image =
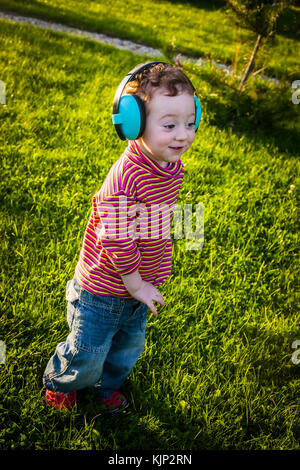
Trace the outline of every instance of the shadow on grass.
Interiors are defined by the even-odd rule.
[[[299,380],[300,365],[293,363],[293,353],[296,351],[292,347],[293,342],[300,339],[300,328],[287,332],[278,330],[275,334],[271,329],[271,323],[269,328],[256,325],[247,325],[244,330],[241,340],[245,347],[249,348],[249,353],[253,354],[251,365],[256,375],[257,380],[261,387],[269,387],[271,384],[280,389],[282,389],[288,385],[294,380]],[[257,352],[257,343],[264,343],[264,349],[259,355]],[[296,386],[295,391],[295,401],[296,399]]]
[[[218,449],[219,443],[204,431],[199,432],[199,426],[189,418],[188,414],[182,413],[166,405],[163,395],[160,400],[154,398],[152,393],[145,395],[142,388],[131,382],[129,377],[122,389],[123,393],[128,397],[129,404],[126,409],[114,415],[108,415],[97,413],[97,406],[90,392],[85,390],[79,393],[80,413],[93,423],[100,436],[113,437],[109,450],[150,450],[154,451],[165,450],[197,450]],[[193,440],[197,434],[197,441]],[[98,444],[94,442],[96,449]]]
[[[227,83],[217,71],[211,80],[211,74],[201,71],[197,71],[202,80],[208,81],[213,89],[213,93],[207,95],[201,100],[208,123],[222,130],[230,128],[239,137],[245,136],[254,142],[258,142],[264,145],[271,143],[287,156],[296,156],[299,151],[300,134],[299,129],[299,109],[292,101],[292,95],[295,90],[288,85],[276,86],[269,88],[266,84],[258,83],[254,86],[250,82],[241,93],[237,88],[237,83],[233,86]],[[225,97],[221,101],[220,97]]]
[[[217,426],[219,434],[210,430],[203,421],[201,408],[192,418],[189,411],[183,412],[171,406],[165,396],[155,397],[151,390],[145,391],[145,384],[133,381],[129,375],[122,389],[129,401],[129,406],[124,410],[114,415],[105,415],[97,406],[90,391],[84,389],[78,393],[78,410],[73,414],[69,414],[50,411],[46,408],[37,418],[28,409],[27,418],[33,422],[29,426],[39,428],[38,423],[42,423],[43,432],[49,431],[50,435],[43,442],[43,448],[54,449],[56,440],[58,448],[65,446],[87,445],[89,449],[112,451],[133,450],[161,451],[218,450],[228,448],[228,439],[224,439],[223,431]],[[299,376],[299,369],[290,361],[293,350],[288,347],[295,338],[293,334],[273,334],[262,331],[257,325],[248,325],[245,329],[245,334],[249,337],[244,346],[253,346],[253,356],[247,360],[251,365],[252,374],[248,382],[250,391],[254,386],[253,401],[256,408],[246,419],[243,401],[233,413],[233,418],[237,418],[241,415],[238,424],[230,423],[225,424],[237,435],[230,440],[230,449],[255,448],[255,440],[260,438],[262,443],[266,436],[271,437],[273,442],[282,438],[281,433],[286,433],[289,425],[295,435],[300,426],[295,422],[288,424],[288,418],[282,420],[288,411],[295,414],[295,408],[297,401],[297,392],[296,381]],[[26,358],[26,368],[30,367],[31,372],[38,376],[38,383],[42,385],[42,374],[48,358],[48,346],[42,341],[42,337],[48,338],[50,332],[45,324],[35,328],[26,320],[22,330],[27,329],[31,336],[40,335],[39,342],[42,347],[38,348],[38,343],[31,351],[31,356]],[[257,338],[264,339],[265,335],[269,336],[265,342],[264,354],[267,359],[255,357]],[[238,368],[235,364],[227,363],[227,381],[230,386],[231,378],[235,382]],[[37,442],[41,439],[38,433],[32,436],[30,445],[33,450]],[[70,429],[73,437],[61,444],[57,439],[64,441],[66,429]],[[24,389],[22,377],[13,384]],[[257,393],[262,406],[257,409]],[[76,436],[82,436],[81,442],[76,443]],[[15,362],[15,370],[19,370],[20,364]],[[43,390],[38,401],[43,402]],[[25,334],[23,348],[28,341]],[[16,419],[12,412],[11,421]],[[243,386],[238,392],[243,394]],[[212,423],[218,418],[214,416]]]
[[[289,8],[278,18],[277,23],[277,34],[284,36],[293,40],[299,39],[300,34],[299,30],[300,18],[300,14],[299,1],[298,3],[298,7],[293,9]]]
[[[196,7],[196,8],[201,9],[208,11],[215,11],[221,9],[223,9],[226,5],[226,1],[228,0],[209,0],[211,1],[205,0],[172,0],[171,4],[177,4]]]
[[[294,40],[299,38],[300,10],[299,5],[298,8],[289,8],[283,12],[281,16],[277,19],[277,29],[276,33],[280,35]],[[210,11],[211,12],[219,10],[224,10],[224,15],[227,8],[227,0],[212,0],[208,1],[204,0],[172,0],[172,4],[186,5],[186,7],[192,6],[202,10]],[[234,18],[234,15],[231,16]]]

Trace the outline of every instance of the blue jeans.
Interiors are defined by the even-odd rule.
[[[43,380],[45,387],[53,391],[67,392],[91,387],[97,395],[106,398],[119,389],[137,361],[144,348],[148,306],[135,299],[127,299],[111,296],[104,296],[94,295],[83,289],[78,283],[75,277],[67,285],[66,297],[68,301],[67,310],[67,316],[70,332],[65,342],[58,343],[54,354],[50,359],[44,373]]]

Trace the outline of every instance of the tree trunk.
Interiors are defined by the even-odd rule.
[[[239,86],[239,90],[241,90],[248,78],[251,72],[254,62],[254,60],[260,45],[262,39],[262,35],[260,34],[259,33],[250,59],[247,66],[243,77],[241,81]]]

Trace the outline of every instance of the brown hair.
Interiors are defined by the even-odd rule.
[[[168,96],[175,96],[184,91],[192,95],[195,95],[195,90],[189,79],[187,77],[179,68],[168,64],[157,64],[136,75],[135,79],[127,84],[124,90],[124,94],[135,94],[140,96],[144,101],[149,102],[154,91],[159,88],[166,88]]]

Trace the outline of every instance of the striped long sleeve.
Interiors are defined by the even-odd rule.
[[[100,191],[93,199],[93,224],[96,235],[96,246],[99,250],[103,249],[103,256],[105,255],[113,266],[117,273],[121,275],[129,274],[139,268],[141,260],[140,253],[134,238],[136,213],[137,204],[133,197],[129,197],[124,191],[121,190],[116,193],[104,196]]]
[[[167,168],[163,168],[141,152],[134,140],[128,146],[123,155],[115,163],[110,170],[100,190],[94,195],[92,209],[85,233],[79,260],[75,272],[78,281],[82,287],[96,295],[110,295],[131,298],[122,281],[121,275],[129,274],[138,269],[143,279],[158,287],[169,278],[171,267],[172,242],[170,238],[170,224],[174,207],[183,179],[183,165],[181,161],[169,164]]]

